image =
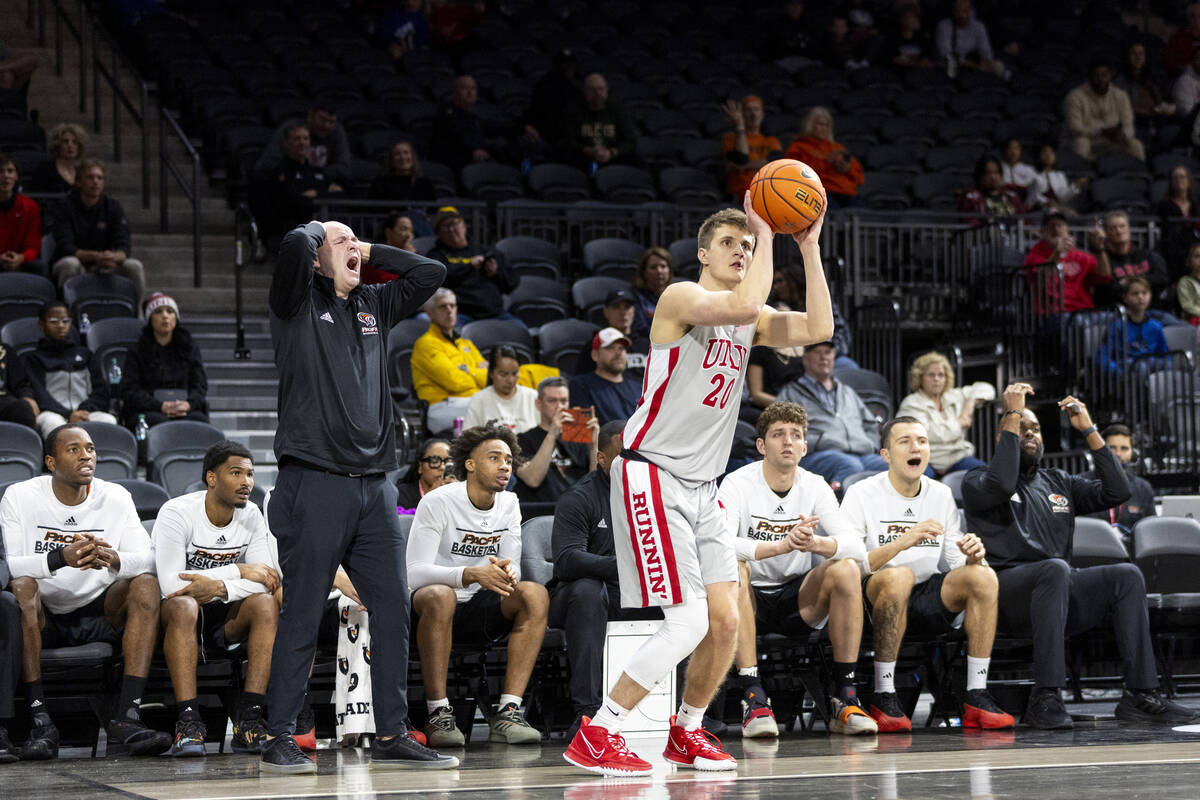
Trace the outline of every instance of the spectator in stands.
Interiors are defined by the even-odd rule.
[[[0,421],[16,423],[37,430],[36,418],[40,411],[33,394],[33,389],[25,374],[16,351],[0,342]]]
[[[674,278],[674,266],[669,251],[661,247],[651,247],[643,252],[634,279],[634,287],[636,291],[638,314],[643,324],[635,323],[635,328],[640,328],[644,323],[644,330],[649,330],[658,300],[662,293]]]
[[[477,82],[469,75],[460,75],[453,81],[451,99],[438,113],[434,120],[430,138],[431,155],[435,161],[446,164],[457,170],[468,164],[497,160],[496,143],[489,138],[484,122],[475,111],[478,98]]]
[[[487,385],[471,397],[468,406],[464,425],[469,428],[487,424],[498,424],[519,434],[536,426],[540,419],[537,403],[537,394],[535,390],[518,384],[520,365],[516,351],[507,345],[496,345],[492,350],[488,359]]]
[[[569,672],[569,694],[576,717],[571,730],[578,729],[584,716],[592,717],[599,708],[605,688],[602,683],[602,667],[607,623],[611,620],[658,619],[662,613],[656,609],[624,609],[620,601],[614,545],[609,470],[612,460],[621,452],[624,420],[613,420],[600,427],[598,435],[597,466],[561,496],[555,507],[551,543],[556,583],[551,594],[548,621],[551,627],[565,631]]]
[[[841,507],[866,553],[861,565],[866,576],[863,589],[874,625],[875,701],[869,709],[881,732],[911,731],[911,722],[899,702],[893,683],[901,641],[908,631],[944,636],[961,627],[966,632],[968,667],[962,727],[991,729],[1015,727],[1014,718],[1002,710],[987,692],[987,679],[997,616],[997,579],[985,560],[986,550],[976,534],[962,532],[960,516],[950,489],[927,475],[930,449],[924,426],[914,417],[898,416],[884,426],[882,454],[889,470],[854,484],[847,491]]]
[[[936,43],[939,57],[951,72],[959,68],[976,69],[1002,76],[1006,72],[1003,63],[994,58],[986,26],[976,17],[970,0],[954,0],[950,16],[941,20],[936,28]]]
[[[961,388],[955,387],[955,374],[949,360],[939,352],[932,351],[916,357],[910,369],[910,392],[901,403],[896,415],[912,417],[923,425],[930,452],[928,468],[924,472],[931,478],[939,478],[949,473],[984,466],[984,462],[975,457],[975,445],[966,439],[966,432],[973,422],[976,405],[995,399],[995,389],[990,384],[979,382]]]
[[[1026,189],[1033,181],[1037,171],[1030,165],[1022,161],[1022,149],[1020,140],[1014,137],[1007,140],[1004,144],[1001,167],[1003,184],[1007,187],[1017,188],[1023,195]]]
[[[905,6],[900,12],[895,29],[890,36],[885,39],[882,49],[884,62],[903,69],[922,68],[931,68],[934,64],[935,49],[928,33],[922,28],[919,7]]]
[[[393,60],[400,61],[412,50],[428,47],[431,35],[425,0],[405,0],[401,7],[391,8],[383,16],[378,25],[377,32]]]
[[[156,755],[170,747],[172,737],[144,725],[139,709],[158,635],[160,588],[155,576],[152,543],[141,522],[129,491],[120,485],[94,478],[97,456],[91,436],[78,424],[68,424],[53,431],[45,440],[44,463],[50,473],[10,486],[0,501],[0,522],[12,577],[9,587],[20,604],[23,636],[22,687],[32,726],[21,756],[26,760],[48,760],[58,756],[59,735],[45,707],[40,664],[42,649],[100,642],[122,643],[124,674],[120,695],[107,726],[109,753]]]
[[[42,235],[42,216],[39,204],[19,190],[20,179],[16,163],[6,154],[0,153],[0,272],[18,271],[45,276],[47,272],[45,263],[41,261]]]
[[[811,14],[806,16],[805,3],[801,0],[788,0],[783,3],[782,14],[775,18],[767,28],[767,38],[763,53],[764,57],[777,61],[779,60],[810,57],[815,45],[814,37],[817,33],[817,22]]]
[[[613,289],[606,297],[602,313],[608,327],[615,329],[631,342],[626,353],[627,362],[626,371],[640,379],[644,372],[650,349],[649,324],[643,321],[637,307],[637,299],[630,289]],[[579,354],[574,370],[575,375],[593,372],[594,366],[590,350],[585,348]],[[639,322],[642,322],[641,331],[635,332]]]
[[[565,159],[590,171],[611,164],[636,162],[636,130],[632,119],[624,107],[610,98],[606,79],[599,72],[585,76],[583,83],[583,104],[574,111],[564,124],[564,138],[560,148]]]
[[[457,317],[457,300],[453,291],[444,287],[437,289],[423,307],[430,319],[430,328],[415,341],[412,357],[412,372],[413,388],[420,400],[428,404],[426,427],[431,433],[440,434],[450,431],[456,418],[465,417],[469,404],[469,398],[485,386],[487,379],[487,364],[473,343],[459,335],[455,328]]]
[[[801,404],[807,412],[807,453],[799,464],[805,469],[820,475],[832,484],[840,485],[845,478],[860,471],[884,471],[887,465],[879,455],[879,421],[853,388],[835,379],[833,374],[837,352],[833,341],[827,341],[808,346],[803,355],[805,373],[801,378],[785,385],[776,395],[777,402],[792,402]]]
[[[402,513],[413,513],[420,501],[428,492],[454,480],[453,473],[453,463],[450,459],[450,442],[443,438],[429,438],[422,444],[417,460],[405,478],[398,483],[398,507]]]
[[[174,299],[164,293],[154,293],[148,300],[145,309],[147,321],[138,342],[129,352],[125,362],[119,391],[124,401],[124,412],[128,426],[134,428],[139,417],[144,415],[148,425],[153,426],[169,420],[180,419],[208,422],[207,377],[199,347],[185,328],[179,324],[179,309]]]
[[[1043,143],[1038,152],[1038,167],[1026,193],[1026,204],[1029,210],[1043,209],[1051,206],[1067,209],[1088,183],[1088,176],[1080,176],[1072,181],[1064,172],[1056,168],[1056,151],[1053,144]]]
[[[1096,306],[1111,306],[1120,300],[1120,285],[1129,278],[1138,277],[1145,278],[1150,285],[1152,306],[1161,304],[1170,279],[1165,261],[1160,254],[1152,250],[1133,246],[1128,212],[1114,209],[1104,216],[1105,244],[1113,279],[1109,284],[1095,287]],[[1183,323],[1165,311],[1152,308],[1149,314],[1163,325]]]
[[[22,656],[21,645],[22,639],[20,607],[14,595],[6,589],[0,589],[0,657],[0,764],[11,763],[19,759],[20,749],[13,744],[6,726],[15,718],[15,696],[20,673]],[[0,587],[8,587],[11,576],[6,555],[4,540],[0,535]]]
[[[1126,367],[1132,367],[1138,375],[1146,375],[1149,371],[1161,367],[1166,359],[1151,356],[1166,356],[1168,350],[1162,324],[1149,316],[1147,312],[1151,301],[1151,284],[1145,277],[1129,277],[1121,283],[1121,302],[1125,312],[1125,319],[1116,319],[1110,325],[1097,357],[1104,371],[1117,375],[1124,374]]]
[[[482,44],[476,41],[475,29],[483,18],[486,10],[484,0],[470,0],[466,2],[447,2],[447,0],[430,0],[430,15],[431,37],[433,47],[446,52],[453,57],[459,57]]]
[[[733,130],[724,134],[722,140],[722,150],[725,160],[724,165],[727,193],[736,201],[740,201],[757,171],[774,155],[782,152],[783,148],[777,137],[764,135],[761,130],[764,114],[762,99],[754,95],[746,95],[741,101],[727,100],[723,109],[733,125]]]
[[[1180,306],[1184,314],[1192,325],[1200,326],[1200,243],[1195,243],[1189,249],[1186,261],[1189,273],[1180,278],[1177,287],[1177,295]]]
[[[966,192],[962,197],[959,204],[959,210],[964,213],[981,215],[982,218],[974,220],[974,224],[982,224],[987,219],[1003,219],[1023,215],[1027,210],[1018,190],[1005,186],[1001,162],[994,156],[985,154],[978,159],[974,168],[974,188]]]
[[[279,164],[288,159],[306,164],[323,172],[331,183],[343,181],[351,160],[351,147],[345,130],[338,120],[336,109],[322,101],[318,100],[309,108],[305,120],[289,119],[284,121],[269,140],[255,165],[255,176],[262,177],[274,174]],[[303,158],[288,145],[287,138],[297,126],[303,127],[308,135]]]
[[[534,85],[529,106],[519,122],[522,126],[521,144],[524,154],[533,161],[539,163],[551,158],[554,149],[563,139],[566,132],[564,128],[564,122],[578,112],[581,101],[581,91],[576,73],[577,63],[574,53],[570,49],[564,48],[556,53],[550,70]]]
[[[427,256],[446,264],[447,274],[444,285],[456,293],[460,306],[459,319],[465,324],[477,319],[505,319],[521,324],[519,319],[504,309],[502,295],[513,292],[520,283],[520,274],[507,263],[503,254],[469,240],[466,221],[454,206],[447,206],[440,208],[432,224],[438,240]]]
[[[1200,3],[1192,3],[1187,6],[1185,25],[1179,28],[1168,40],[1163,54],[1165,65],[1169,74],[1173,76],[1183,71],[1189,64],[1193,53],[1200,44]]]
[[[758,345],[751,348],[747,370],[746,386],[749,392],[750,403],[756,408],[764,409],[775,402],[778,391],[786,384],[799,379],[804,374],[803,357],[804,347],[775,348],[767,346]],[[785,304],[771,304],[778,311],[791,309]]]
[[[581,407],[592,407],[600,425],[615,419],[627,419],[632,415],[638,404],[641,394],[641,382],[627,373],[627,351],[631,344],[630,340],[617,328],[607,327],[596,333],[592,340],[591,355],[594,365],[594,371],[576,374],[570,381],[570,394],[575,404]]]
[[[1131,495],[1124,471],[1097,431],[1084,404],[1069,395],[1058,404],[1068,415],[1071,425],[1085,437],[1100,480],[1092,480],[1041,466],[1044,447],[1039,420],[1024,404],[1031,387],[1020,383],[1008,386],[1003,393],[1004,409],[995,452],[986,467],[968,471],[962,486],[967,529],[978,533],[988,551],[988,560],[999,578],[999,628],[1006,634],[1033,637],[1034,688],[1023,722],[1042,729],[1070,729],[1074,723],[1061,702],[1060,691],[1066,684],[1065,637],[1082,633],[1111,619],[1122,661],[1125,691],[1115,710],[1118,719],[1126,722],[1176,724],[1192,722],[1200,713],[1161,697],[1146,606],[1146,587],[1141,573],[1134,564],[1123,563],[1078,569],[1069,567],[1075,516],[1100,511],[1126,502]]]
[[[87,153],[88,138],[84,127],[75,123],[61,123],[51,129],[48,134],[50,154],[54,157],[52,161],[42,162],[34,171],[27,184],[27,189],[33,192],[42,193],[65,194],[75,186],[78,166]]]
[[[88,159],[82,162],[77,173],[76,187],[69,192],[57,219],[54,232],[55,252],[59,257],[53,266],[53,276],[60,288],[72,277],[86,272],[113,273],[126,277],[134,282],[139,303],[145,292],[145,270],[141,261],[129,257],[131,242],[128,220],[119,201],[104,192],[108,169],[100,161]]]
[[[735,549],[739,563],[739,622],[735,658],[743,710],[743,737],[776,736],[779,731],[757,671],[756,634],[772,632],[803,639],[826,626],[832,645],[835,694],[829,698],[830,732],[851,735],[877,733],[878,726],[860,707],[854,680],[864,618],[859,561],[865,554],[829,488],[820,477],[802,467],[808,418],[803,408],[793,403],[774,403],[760,415],[756,427],[756,448],[765,458],[742,467],[725,477],[718,495],[731,525],[736,525]],[[813,554],[824,557],[815,565]]]
[[[505,490],[521,452],[515,435],[506,427],[487,425],[467,429],[452,444],[451,455],[460,481],[430,492],[417,507],[408,542],[408,574],[429,719],[425,731],[431,747],[462,746],[466,739],[457,728],[446,690],[446,672],[453,640],[485,646],[505,635],[509,636],[503,691],[494,710],[488,713],[489,741],[511,744],[539,744],[542,735],[525,721],[522,701],[545,634],[549,600],[546,588],[537,582],[521,580],[521,513],[516,495]]]
[[[1170,282],[1174,282],[1189,272],[1188,255],[1193,244],[1200,240],[1200,231],[1191,219],[1200,214],[1200,199],[1194,189],[1190,171],[1187,166],[1179,165],[1171,169],[1166,193],[1153,209],[1163,230],[1162,251],[1167,264]]]
[[[1200,99],[1200,44],[1193,49],[1188,66],[1175,80],[1172,86],[1172,96],[1175,105],[1181,116],[1189,116]]]
[[[1112,72],[1108,62],[1097,60],[1090,63],[1087,81],[1067,93],[1063,108],[1065,145],[1084,158],[1091,159],[1107,152],[1126,152],[1141,160],[1145,160],[1145,151],[1142,142],[1136,138],[1132,108],[1128,94],[1112,85]]]
[[[404,140],[395,142],[390,150],[384,172],[373,179],[370,184],[368,194],[369,199],[396,202],[402,202],[417,205],[432,202],[436,195],[433,183],[429,178],[422,176],[418,158],[411,142]]]
[[[849,71],[863,68],[870,65],[870,48],[863,42],[856,40],[852,35],[848,13],[839,8],[828,17],[823,37],[818,41],[814,54],[828,66],[836,69]]]
[[[1125,64],[1112,82],[1129,95],[1135,118],[1135,128],[1141,138],[1153,137],[1156,132],[1156,123],[1176,114],[1176,106],[1168,100],[1163,91],[1163,77],[1147,61],[1145,45],[1135,40],[1127,47]]]
[[[21,356],[22,366],[33,390],[38,407],[37,426],[43,437],[64,423],[89,421],[116,424],[117,418],[108,412],[110,404],[110,383],[98,358],[74,334],[68,308],[62,301],[50,301],[39,310],[38,325],[42,335],[35,349]]]
[[[862,164],[834,139],[834,121],[829,109],[818,105],[809,111],[802,121],[800,135],[788,148],[785,157],[802,161],[816,171],[826,191],[827,198],[833,208],[859,205],[858,190],[865,180]]]
[[[267,176],[260,179],[252,189],[252,206],[269,247],[273,247],[278,239],[289,230],[313,218],[317,199],[345,194],[343,188],[326,169],[311,162],[310,132],[304,124],[294,124],[286,131],[283,142],[283,157],[275,163]]]
[[[380,228],[376,241],[380,241],[390,246],[410,252],[416,253],[414,238],[414,228],[412,219],[405,214],[394,211],[388,214]],[[364,262],[360,267],[360,283],[365,284],[379,284],[388,282],[395,279],[397,275]]]
[[[1127,546],[1131,545],[1133,527],[1142,518],[1157,516],[1154,491],[1146,480],[1135,473],[1137,453],[1133,445],[1133,433],[1128,426],[1121,424],[1111,424],[1101,432],[1106,444],[1123,467],[1130,487],[1130,496],[1127,501],[1104,511],[1098,511],[1088,515],[1108,522],[1120,532]],[[1080,476],[1085,479],[1099,481],[1101,477],[1098,471],[1093,469]]]
[[[1066,312],[1085,311],[1095,307],[1093,294],[1096,285],[1107,285],[1113,279],[1107,251],[1103,246],[1107,235],[1098,223],[1089,233],[1089,247],[1098,253],[1094,256],[1076,248],[1074,238],[1070,233],[1065,215],[1055,208],[1049,208],[1043,216],[1041,237],[1025,258],[1028,282],[1035,287],[1034,306],[1041,313],[1048,313],[1050,308],[1045,307],[1044,299],[1056,304],[1061,293],[1062,310]],[[1035,268],[1056,263],[1062,264],[1062,287],[1056,277],[1038,281],[1035,272]]]
[[[266,692],[279,611],[274,593],[281,587],[263,514],[249,498],[254,485],[254,465],[250,451],[238,442],[224,441],[207,448],[202,466],[206,489],[174,498],[160,508],[153,528],[154,558],[163,597],[161,608],[164,652],[176,700],[177,719],[171,756],[204,756],[206,732],[197,701],[196,668],[201,646],[222,649],[239,642],[246,642],[246,676],[233,719],[232,750],[237,753],[259,753],[267,734],[265,718]]]
[[[577,421],[569,409],[579,407],[572,404],[568,383],[563,377],[544,378],[537,386],[537,403],[540,416],[539,424],[518,436],[517,440],[526,459],[516,470],[518,480],[516,490],[522,502],[556,503],[564,492],[597,466],[597,434],[601,426],[594,414],[588,420],[588,426],[594,434],[590,443],[563,440],[563,424]]]
[[[776,268],[773,278],[772,289],[767,303],[778,310],[806,311],[806,278],[803,270],[781,265]],[[838,353],[834,368],[858,368],[858,364],[849,357],[852,343],[852,334],[835,300],[831,303],[834,320],[834,332],[832,340]]]

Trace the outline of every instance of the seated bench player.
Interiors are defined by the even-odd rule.
[[[469,428],[453,441],[450,456],[460,480],[428,492],[417,507],[407,543],[408,575],[429,718],[425,730],[430,748],[462,746],[466,739],[457,728],[446,690],[448,664],[453,638],[486,644],[509,635],[504,689],[496,709],[489,714],[489,741],[513,744],[538,743],[542,735],[526,722],[521,703],[546,631],[548,596],[544,585],[520,580],[521,518],[517,496],[505,490],[520,452],[516,437],[508,427],[490,424]]]
[[[169,749],[172,738],[143,724],[139,708],[157,638],[160,597],[151,542],[139,518],[130,493],[124,487],[93,477],[98,457],[89,433],[79,424],[66,424],[51,431],[44,441],[44,463],[50,474],[11,485],[0,502],[0,521],[12,576],[10,587],[20,606],[23,644],[22,683],[33,724],[21,757],[27,760],[53,759],[58,753],[59,734],[44,706],[40,664],[41,649],[97,642],[122,643],[124,674],[119,699],[106,728],[109,754],[155,755]]]
[[[803,638],[828,624],[834,652],[834,668],[837,696],[830,698],[830,732],[854,735],[877,733],[876,723],[860,708],[854,683],[863,619],[859,564],[863,548],[840,512],[833,492],[822,477],[797,466],[806,453],[807,413],[798,403],[774,402],[758,418],[756,446],[765,459],[744,466],[728,475],[721,484],[718,495],[737,531],[735,547],[740,564],[738,636],[734,661],[743,690],[743,737],[778,736],[778,727],[757,673],[756,634],[770,632]],[[812,554],[821,555],[826,560],[814,566]]]
[[[241,753],[259,753],[266,734],[265,697],[279,609],[274,593],[280,585],[273,563],[266,525],[258,507],[248,500],[255,481],[251,451],[237,442],[224,441],[211,446],[204,456],[203,473],[207,488],[172,499],[161,507],[154,526],[155,561],[163,596],[160,618],[164,635],[163,648],[175,693],[178,716],[171,756],[204,756],[206,732],[197,704],[196,669],[200,643],[217,648],[246,641],[248,660],[244,687],[234,716],[232,750]]]
[[[21,667],[21,624],[20,607],[12,593],[0,588],[0,764],[11,763],[18,761],[20,750],[11,742],[6,725],[14,718],[14,704],[16,685]],[[9,584],[10,572],[6,557],[4,539],[0,535],[0,587],[5,587]]]
[[[869,709],[881,732],[911,731],[911,721],[901,707],[894,689],[895,664],[906,630],[939,635],[960,627],[967,631],[967,678],[962,725],[971,728],[1012,728],[1015,720],[995,703],[987,691],[987,678],[996,625],[998,582],[985,560],[986,551],[978,536],[962,531],[958,509],[948,486],[923,475],[930,458],[930,441],[924,425],[915,417],[897,416],[883,428],[881,454],[889,470],[857,482],[848,489],[842,503],[843,512],[866,546],[864,591],[874,628],[875,668],[874,701]]]

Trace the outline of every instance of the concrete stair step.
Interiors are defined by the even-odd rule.
[[[252,397],[269,398],[273,403],[276,399],[278,394],[278,380],[259,380],[240,378],[231,379],[213,378],[210,372],[209,377],[209,394],[235,394],[241,397]]]
[[[275,411],[277,400],[275,393],[268,397],[251,395],[242,397],[209,394],[209,408],[214,411],[232,411],[236,412],[249,411]]]
[[[224,429],[254,431],[269,431],[273,434],[278,422],[278,415],[273,407],[269,410],[251,411],[211,411],[210,417],[215,425]]]
[[[209,361],[204,364],[210,382],[236,383],[248,380],[263,380],[268,382],[272,385],[278,385],[278,373],[273,363],[267,362],[258,362],[236,361],[231,362]]]
[[[252,450],[266,451],[270,452],[270,457],[264,460],[274,462],[273,444],[274,440],[274,431],[250,430],[233,430],[223,429],[227,438],[241,442]]]

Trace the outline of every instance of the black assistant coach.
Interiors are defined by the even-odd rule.
[[[278,426],[273,447],[280,467],[269,510],[269,525],[278,542],[284,599],[274,646],[268,696],[268,735],[260,766],[265,772],[316,773],[316,764],[299,749],[292,736],[304,696],[325,600],[339,564],[343,565],[371,615],[373,649],[371,671],[377,737],[372,748],[371,767],[456,767],[459,761],[419,745],[407,735],[406,681],[409,643],[409,596],[405,567],[406,545],[396,513],[397,492],[384,473],[396,467],[392,406],[386,373],[387,339],[391,327],[421,307],[443,281],[446,269],[439,262],[384,245],[360,242],[350,228],[338,222],[313,222],[290,231],[282,240],[270,290],[271,329],[279,375]],[[360,286],[360,266],[366,262],[399,276],[384,285]]]

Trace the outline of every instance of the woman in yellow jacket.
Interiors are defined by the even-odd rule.
[[[426,304],[425,309],[431,320],[429,330],[417,339],[414,346],[411,365],[414,390],[419,398],[428,404],[427,428],[431,435],[451,431],[456,418],[465,416],[470,397],[487,385],[487,363],[475,345],[469,340],[457,335],[454,329],[457,318],[457,302],[455,294],[448,289],[439,288]]]
[[[857,205],[860,201],[857,195],[858,189],[864,182],[864,171],[861,163],[847,152],[845,147],[834,140],[833,117],[828,108],[817,106],[809,111],[802,123],[800,136],[791,144],[786,153],[786,158],[799,160],[809,165],[819,176],[826,191],[830,206],[834,208]]]

